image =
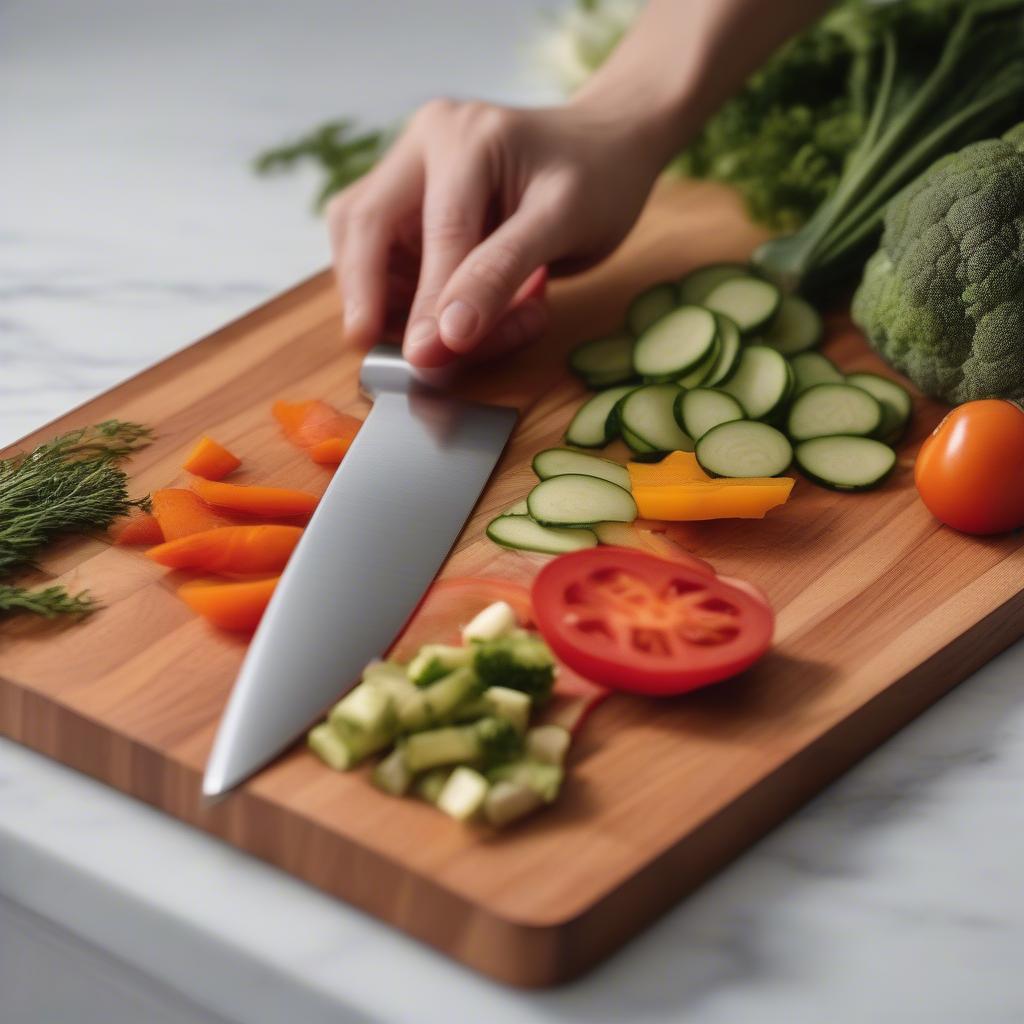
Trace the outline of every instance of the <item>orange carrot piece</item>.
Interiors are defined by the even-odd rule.
[[[307,451],[313,462],[322,465],[336,465],[340,464],[351,445],[351,439],[337,437],[327,439],[309,447]]]
[[[159,523],[153,515],[142,512],[135,512],[114,525],[111,531],[115,545],[151,545],[163,543],[164,536]]]
[[[241,460],[230,451],[208,436],[203,436],[183,464],[183,469],[198,476],[211,480],[221,480],[241,465]]]
[[[279,577],[253,581],[225,583],[200,580],[187,583],[178,588],[178,595],[192,610],[217,627],[228,630],[250,632],[256,628],[277,584]]]
[[[213,572],[227,572],[261,574],[282,571],[302,534],[301,527],[281,525],[247,525],[222,527],[163,543],[146,551],[145,555],[157,563],[172,569],[195,569]]]
[[[323,464],[337,464],[363,423],[359,419],[348,414],[340,413],[327,403],[320,400],[309,400],[301,402],[276,401],[272,408],[272,412],[290,442],[308,450],[313,461]],[[332,446],[322,449],[317,456],[313,451],[326,442],[336,442]],[[345,442],[342,450],[337,442]]]
[[[202,532],[232,524],[229,519],[219,514],[191,491],[180,488],[166,488],[154,492],[151,496],[153,514],[160,525],[164,540],[172,541],[191,534]]]
[[[191,482],[192,490],[207,504],[223,509],[228,509],[256,516],[293,516],[310,514],[315,508],[319,499],[314,494],[297,489],[260,486],[238,485],[195,478]]]

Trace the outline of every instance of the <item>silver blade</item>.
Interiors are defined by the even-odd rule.
[[[356,681],[367,662],[382,655],[393,642],[446,557],[479,496],[515,424],[515,410],[474,404],[406,388],[407,381],[393,366],[376,381],[380,390],[370,413],[307,526],[255,634],[221,722],[203,781],[203,794],[214,797],[235,786],[280,753]]]

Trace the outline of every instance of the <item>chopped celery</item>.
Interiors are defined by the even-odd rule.
[[[515,612],[507,602],[499,601],[486,607],[473,618],[464,628],[462,632],[463,641],[468,644],[472,642],[484,642],[494,640],[507,634],[516,626],[517,620]]]
[[[436,806],[445,813],[458,820],[465,821],[475,816],[483,806],[489,787],[487,779],[477,771],[465,766],[458,766],[451,774],[444,786],[436,802]]]
[[[484,691],[483,697],[491,715],[509,721],[519,734],[526,733],[531,709],[531,700],[529,696],[521,691],[499,686],[493,686]]]
[[[525,739],[526,754],[528,758],[545,764],[558,765],[563,765],[571,742],[571,734],[565,728],[555,725],[543,725],[528,729]]]
[[[394,704],[390,696],[379,687],[370,683],[360,683],[332,708],[328,718],[333,724],[339,720],[354,729],[374,734],[387,731],[393,731],[397,723]]]
[[[373,783],[379,788],[393,795],[400,796],[407,792],[413,780],[413,774],[409,769],[405,759],[403,745],[397,745],[391,753],[376,765],[371,776]]]
[[[499,828],[523,817],[544,805],[544,800],[531,788],[521,783],[506,781],[498,781],[491,785],[486,796],[483,809],[485,817],[489,823]]]
[[[563,770],[560,766],[531,761],[522,760],[499,765],[490,770],[489,777],[493,782],[506,781],[530,787],[545,803],[551,803],[557,798],[563,778]]]
[[[436,644],[429,644],[423,646],[409,664],[406,671],[409,679],[418,686],[426,686],[469,664],[472,658],[471,648]]]

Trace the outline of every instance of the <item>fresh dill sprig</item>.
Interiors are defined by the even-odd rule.
[[[117,463],[150,441],[152,431],[140,424],[113,420],[63,434],[26,452],[0,460],[0,579],[32,566],[42,548],[58,535],[103,530],[134,507],[145,507],[149,499],[130,499],[127,487],[129,479]],[[60,586],[32,592],[20,587],[7,586],[0,595],[0,612],[29,611],[44,615],[81,614],[93,609],[94,603],[86,595],[71,596]]]
[[[51,619],[63,615],[85,615],[95,610],[98,606],[94,599],[85,591],[71,596],[64,587],[57,585],[34,591],[19,586],[0,584],[0,615],[22,613],[29,613]]]
[[[269,174],[292,169],[300,162],[310,162],[323,171],[325,178],[315,200],[315,209],[320,210],[331,196],[370,171],[386,150],[392,139],[392,132],[377,130],[355,134],[352,121],[345,119],[328,122],[315,128],[294,141],[269,150],[256,157],[252,166],[258,174]]]

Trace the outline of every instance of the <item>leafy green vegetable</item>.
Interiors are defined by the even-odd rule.
[[[956,404],[989,396],[1024,400],[1024,163],[1024,123],[1000,138],[977,142],[940,160],[896,197],[888,206],[881,246],[869,261],[853,304],[853,316],[879,352],[927,393]]]
[[[148,499],[130,500],[127,491],[127,477],[116,463],[150,440],[149,428],[132,423],[113,420],[67,433],[30,451],[0,460],[0,579],[33,565],[34,558],[49,541],[61,534],[103,530],[133,507],[147,507]],[[70,597],[62,587],[50,587],[36,593],[20,587],[5,586],[0,594],[0,614],[21,610],[49,616],[68,613],[79,614],[92,610],[96,605],[85,595]]]
[[[910,0],[880,7],[874,16],[892,18],[892,25],[881,22],[881,49],[871,60],[865,79],[873,84],[871,107],[861,138],[847,159],[835,190],[797,234],[768,242],[754,256],[759,269],[790,289],[821,284],[845,276],[858,265],[880,231],[886,203],[939,156],[1006,128],[1018,118],[1024,96],[1024,0]],[[942,44],[934,48],[902,43],[898,26],[911,17],[921,16],[932,29],[944,25],[944,17],[954,18],[941,34]]]
[[[312,163],[324,172],[325,179],[316,197],[315,208],[320,211],[332,194],[343,189],[369,171],[386,150],[391,140],[391,132],[378,130],[356,133],[350,120],[334,120],[317,127],[294,141],[266,151],[256,158],[253,167],[258,174],[269,174],[291,169],[303,162]]]

